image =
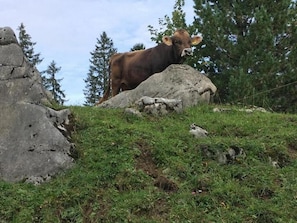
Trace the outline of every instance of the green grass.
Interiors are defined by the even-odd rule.
[[[188,109],[181,114],[173,114],[163,117],[155,117],[147,116],[140,118],[129,116],[121,110],[112,110],[87,107],[71,107],[76,122],[73,137],[78,153],[74,168],[58,175],[49,182],[39,186],[23,183],[13,183],[0,182],[0,222],[142,222],[293,222],[297,222],[297,170],[297,115],[253,112],[249,113],[232,110],[227,112],[219,113],[212,112],[213,106],[199,106]],[[203,152],[203,147],[215,151],[225,152],[232,146],[243,148],[247,155],[224,165],[219,163],[215,158],[206,156]],[[209,131],[209,137],[198,139],[189,134],[190,123],[195,123]],[[278,161],[278,168],[272,166],[271,161]]]

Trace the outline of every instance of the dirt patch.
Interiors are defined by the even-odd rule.
[[[155,186],[163,190],[163,191],[170,192],[174,192],[178,190],[178,188],[176,184],[175,183],[164,176],[161,175],[159,176],[155,179],[154,187]]]
[[[289,140],[287,144],[288,144],[288,148],[290,156],[292,159],[296,159],[297,157],[297,139],[293,139]]]
[[[136,169],[140,169],[151,177],[156,178],[158,177],[159,173],[158,169],[153,160],[150,147],[144,142],[138,142],[137,145],[141,152],[141,154],[137,157],[136,158]]]
[[[96,199],[98,200],[96,200],[92,199],[88,200],[84,206],[83,206],[82,210],[84,218],[83,219],[83,223],[94,223],[99,221],[102,222],[107,222],[108,220],[108,215],[109,211],[111,208],[112,201],[108,199],[106,199],[105,195],[105,191],[102,189],[101,188],[98,192]]]
[[[139,169],[143,171],[154,179],[154,186],[155,186],[162,190],[166,192],[175,192],[178,190],[178,186],[171,180],[167,178],[157,166],[154,161],[152,155],[150,146],[145,142],[140,140],[137,144],[137,145],[141,152],[139,156],[136,157],[136,169],[139,170]]]
[[[255,197],[260,198],[264,200],[266,200],[271,199],[274,195],[275,194],[273,190],[271,190],[268,188],[261,188],[254,192]]]

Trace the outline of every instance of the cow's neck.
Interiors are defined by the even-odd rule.
[[[168,66],[172,64],[179,64],[183,62],[181,57],[174,51],[174,47],[172,46],[167,46],[166,44],[162,43],[155,47],[155,49],[160,58],[159,59],[159,63],[162,64],[164,70],[167,66]]]

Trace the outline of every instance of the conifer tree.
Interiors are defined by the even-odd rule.
[[[107,88],[109,79],[109,61],[111,56],[118,51],[114,47],[113,42],[107,35],[105,31],[100,35],[100,39],[97,37],[97,42],[95,46],[95,50],[90,53],[91,55],[89,71],[85,80],[86,86],[84,91],[85,99],[86,97],[85,105],[93,105],[98,102],[98,100]]]
[[[17,30],[19,31],[19,42],[20,46],[22,49],[25,56],[32,65],[35,66],[42,62],[43,59],[40,58],[40,53],[35,54],[34,49],[35,44],[36,46],[36,42],[32,42],[31,40],[31,36],[26,32],[25,27],[23,23],[21,23]]]
[[[274,1],[254,0],[232,1],[223,0],[219,1],[211,0],[207,1],[201,0],[194,0],[196,17],[193,23],[193,29],[201,30],[204,37],[204,46],[196,56],[191,60],[192,64],[199,62],[198,65],[199,69],[211,75],[211,78],[218,87],[220,100],[224,102],[243,103],[272,108],[274,110],[296,110],[296,84],[297,78],[295,70],[297,65],[296,54],[296,17],[297,13],[296,8],[296,1],[286,0]]]
[[[53,94],[53,100],[57,103],[63,105],[66,100],[65,101],[65,96],[64,92],[60,89],[60,83],[59,83],[62,79],[55,80],[55,76],[57,72],[58,73],[61,69],[61,67],[56,67],[56,64],[53,60],[49,66],[48,66],[47,70],[41,72],[41,74],[46,74],[50,75],[50,77],[42,76],[43,86]],[[23,23],[20,23],[22,24],[18,27],[19,35],[19,44],[25,56],[28,60],[31,65],[35,66],[39,64],[44,60],[40,58],[40,53],[35,54],[34,49],[35,44],[36,46],[36,42],[32,42],[31,37],[27,32]]]
[[[44,85],[46,89],[50,91],[53,97],[53,101],[58,104],[61,105],[63,105],[66,100],[65,99],[65,95],[63,90],[61,90],[61,87],[60,82],[64,79],[56,79],[57,72],[58,73],[61,69],[61,67],[57,67],[57,65],[55,61],[52,61],[46,70],[41,73],[46,75],[42,77],[43,81],[43,85]]]
[[[130,50],[131,51],[144,50],[145,48],[144,44],[140,43],[138,43],[134,45]]]

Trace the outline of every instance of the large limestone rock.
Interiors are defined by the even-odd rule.
[[[143,82],[136,88],[132,90],[122,92],[114,97],[106,101],[99,105],[99,107],[114,108],[124,108],[132,106],[142,97],[145,96],[153,98],[163,98],[180,100],[182,103],[182,107],[184,108],[196,105],[200,103],[209,103],[212,95],[214,95],[217,89],[215,85],[211,81],[211,80],[191,67],[187,65],[181,65],[173,64],[166,69],[162,72],[153,75]]]
[[[24,56],[12,29],[8,27],[0,28],[0,129],[0,179],[11,182],[24,181],[32,182],[36,184],[45,181],[55,174],[72,166],[73,160],[70,154],[73,149],[73,145],[68,140],[65,136],[69,135],[67,128],[69,121],[70,111],[66,109],[61,111],[56,111],[45,106],[50,104],[51,98],[41,84],[41,78],[40,74],[35,67],[32,67]]]

